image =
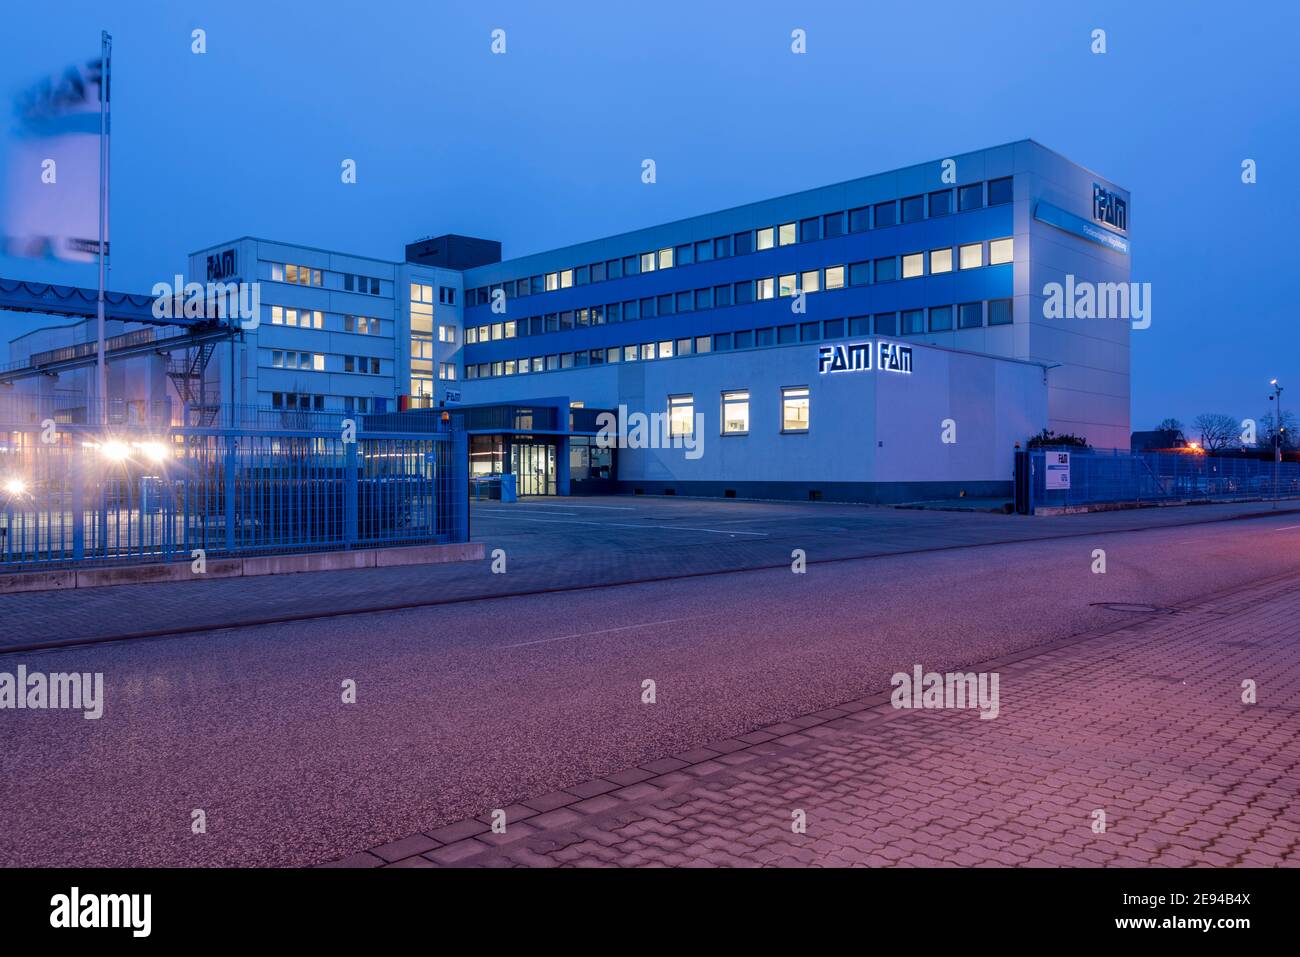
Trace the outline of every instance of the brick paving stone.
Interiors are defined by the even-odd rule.
[[[428,832],[447,846],[422,853],[430,861],[466,866],[1171,866],[1300,866],[1300,666],[1294,622],[1300,615],[1300,576],[1266,581],[1106,631],[999,659],[1001,714],[985,721],[974,711],[895,711],[885,695],[872,695],[519,804],[536,812],[513,841],[489,849],[481,820]],[[407,849],[410,838],[335,862],[335,866],[377,866]],[[1268,691],[1254,707],[1240,703],[1240,677],[1249,675]],[[1094,808],[1107,812],[1107,832],[1092,833]],[[796,808],[806,813],[807,834],[790,830]],[[989,670],[976,662],[963,671]]]

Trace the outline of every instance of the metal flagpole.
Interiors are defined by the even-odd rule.
[[[97,310],[97,398],[100,408],[99,417],[102,424],[108,424],[108,411],[105,344],[105,322],[106,252],[109,239],[109,219],[110,125],[109,118],[111,51],[112,37],[105,31],[101,31],[100,98],[99,204],[98,283]]]

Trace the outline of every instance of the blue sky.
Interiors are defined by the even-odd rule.
[[[635,3],[344,2],[90,2],[62,0],[57,8],[26,3],[6,8],[0,96],[5,102],[36,78],[97,51],[101,27],[114,34],[113,288],[140,290],[180,269],[188,251],[246,233],[397,259],[406,241],[450,231],[499,239],[510,257],[1030,136],[1132,190],[1133,280],[1153,283],[1153,325],[1133,334],[1133,428],[1148,428],[1166,414],[1189,420],[1202,411],[1261,416],[1269,377],[1300,386],[1300,326],[1294,317],[1297,193],[1290,168],[1300,151],[1300,59],[1293,55],[1300,5],[1280,2],[1225,7],[1195,2],[1038,3],[678,2]],[[94,268],[0,257],[0,276],[94,285]],[[656,188],[640,184],[640,162],[650,156],[658,163]],[[508,54],[494,57],[488,49],[493,28],[506,29]],[[1258,162],[1258,184],[1242,185],[1239,164],[1248,157]],[[340,184],[341,159],[358,161],[357,185]],[[807,30],[807,55],[790,54],[790,31]],[[190,53],[192,29],[207,30],[207,54]],[[1108,53],[1090,53],[1090,32],[1106,29]],[[0,163],[13,134],[0,123]],[[24,328],[7,315],[0,340]]]

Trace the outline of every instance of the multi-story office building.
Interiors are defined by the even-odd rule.
[[[499,243],[450,235],[409,245],[403,261],[385,261],[248,237],[192,254],[189,279],[260,282],[262,316],[231,350],[218,350],[212,372],[225,401],[274,408],[369,412],[448,405],[511,406],[513,418],[474,416],[472,464],[476,470],[520,472],[523,491],[565,491],[573,481],[606,480],[625,490],[886,500],[1000,492],[1009,488],[1012,448],[1044,428],[1078,434],[1097,447],[1127,447],[1129,432],[1129,323],[1122,319],[1062,318],[1045,307],[1051,284],[1115,295],[1129,283],[1128,192],[1032,141],[1021,141],[503,262]],[[564,426],[570,406],[662,414],[670,443],[630,434],[613,457]]]

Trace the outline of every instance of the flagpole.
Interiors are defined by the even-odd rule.
[[[106,253],[109,229],[109,183],[110,161],[109,139],[110,133],[109,116],[111,56],[111,36],[105,31],[101,31],[100,101],[99,210],[97,325],[97,400],[100,406],[99,415],[101,423],[106,425],[108,421],[108,408],[105,345],[105,317]]]

